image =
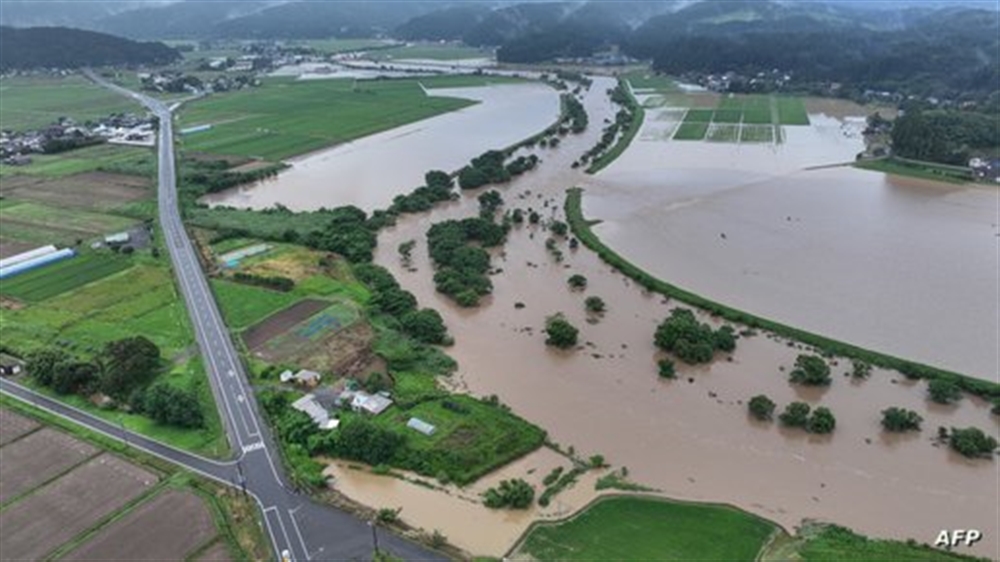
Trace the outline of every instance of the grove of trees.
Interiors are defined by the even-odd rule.
[[[972,427],[961,429],[952,427],[949,439],[949,446],[957,452],[969,458],[984,457],[990,456],[998,448],[998,441],[978,428]]]
[[[748,400],[748,410],[751,415],[758,420],[763,421],[770,421],[773,417],[773,415],[776,405],[770,398],[765,395],[757,395]]]
[[[484,504],[491,509],[505,508],[520,509],[525,509],[531,506],[534,500],[535,492],[533,487],[523,479],[519,479],[502,480],[498,486],[489,488],[484,494]]]
[[[899,407],[891,407],[882,411],[882,416],[881,425],[886,431],[895,432],[918,431],[920,430],[923,419],[917,412]]]
[[[571,324],[560,315],[556,315],[551,317],[547,320],[545,328],[546,337],[545,344],[551,346],[563,349],[568,349],[577,345],[579,330]]]
[[[830,368],[822,357],[802,354],[797,357],[794,368],[790,372],[789,380],[794,383],[810,386],[826,386],[832,383],[832,379],[830,373]]]
[[[713,358],[715,351],[732,352],[736,346],[735,334],[731,326],[725,325],[714,331],[707,323],[699,323],[691,309],[674,308],[668,317],[657,328],[653,339],[657,346],[688,364],[709,363]]]

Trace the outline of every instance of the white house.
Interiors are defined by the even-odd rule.
[[[359,412],[363,412],[372,415],[379,415],[393,404],[393,400],[382,394],[369,394],[363,391],[357,391],[354,395],[351,401],[351,406],[354,411]]]
[[[292,408],[307,414],[319,428],[330,430],[339,427],[339,419],[330,419],[328,413],[316,400],[314,394],[308,394],[292,403]]]

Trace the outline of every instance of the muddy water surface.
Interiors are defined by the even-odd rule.
[[[800,350],[764,334],[742,339],[730,362],[724,357],[709,367],[681,368],[681,379],[669,382],[657,380],[652,332],[674,304],[644,292],[586,250],[571,251],[563,244],[566,262],[556,264],[543,247],[548,233],[541,227],[517,227],[493,263],[504,271],[493,277],[495,292],[479,310],[459,309],[434,291],[423,235],[429,225],[442,219],[476,214],[475,194],[467,194],[460,203],[406,219],[381,235],[376,260],[391,269],[405,288],[415,293],[422,304],[439,309],[457,340],[450,352],[461,364],[450,384],[478,395],[496,394],[517,413],[549,430],[550,438],[585,455],[600,453],[616,466],[627,466],[633,479],[678,498],[732,503],[791,528],[807,517],[842,523],[870,535],[931,542],[942,528],[981,527],[988,536],[973,549],[979,555],[998,556],[998,469],[995,461],[968,461],[931,442],[938,426],[978,426],[997,436],[998,422],[983,402],[968,398],[947,409],[926,403],[924,383],[910,383],[891,373],[876,370],[868,381],[857,384],[844,377],[845,363],[834,367],[835,383],[824,391],[805,391],[786,383],[787,372]],[[560,149],[540,152],[545,165],[501,189],[509,206],[530,207],[558,216],[565,188],[588,180],[566,166],[597,139],[599,126],[581,136],[567,138]],[[821,438],[750,421],[746,413],[745,400],[764,392],[782,407],[796,399],[831,408],[839,421],[835,435]],[[541,333],[546,316],[560,312],[581,328],[581,350],[559,353],[545,347]],[[888,437],[879,429],[880,410],[893,405],[915,409],[925,417],[924,431],[916,436]],[[626,185],[619,186],[617,199],[610,184],[600,199],[588,200],[588,216],[639,209]],[[757,182],[776,174],[761,164],[734,169],[726,176],[733,185]],[[582,300],[589,295],[599,295],[608,303],[609,311],[595,324],[588,323]],[[417,240],[413,272],[402,268],[395,247],[409,239]],[[586,99],[593,124],[612,113],[599,95]],[[568,290],[565,279],[577,271],[589,279],[589,288],[582,294]],[[449,517],[441,509],[421,516],[418,525],[433,528]],[[800,163],[823,162],[818,150],[798,157]],[[843,134],[838,125],[814,134]],[[607,86],[598,81],[592,91],[603,92]],[[652,237],[646,245],[667,245]],[[662,162],[673,162],[665,151]],[[604,205],[595,211],[592,200]]]
[[[207,204],[260,209],[280,204],[297,211],[352,204],[369,211],[387,207],[395,196],[423,184],[424,174],[431,169],[456,170],[486,150],[509,146],[542,130],[554,122],[559,114],[559,97],[556,91],[542,84],[508,84],[483,87],[427,90],[430,95],[465,98],[479,101],[475,105],[353,141],[291,161],[291,168],[274,179],[204,197]]]

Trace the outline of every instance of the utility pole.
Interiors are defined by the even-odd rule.
[[[380,554],[378,541],[377,528],[376,522],[374,519],[368,522],[368,523],[372,531],[373,544],[374,552],[374,557],[377,558]]]
[[[118,417],[119,424],[122,434],[122,439],[125,446],[127,449],[129,446],[128,435],[122,418],[120,414]]]

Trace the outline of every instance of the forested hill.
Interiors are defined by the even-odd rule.
[[[47,68],[74,68],[90,66],[148,64],[166,64],[179,59],[181,55],[177,51],[159,42],[137,42],[101,33],[61,27],[41,27],[20,29],[0,26],[0,72],[18,69]]]

